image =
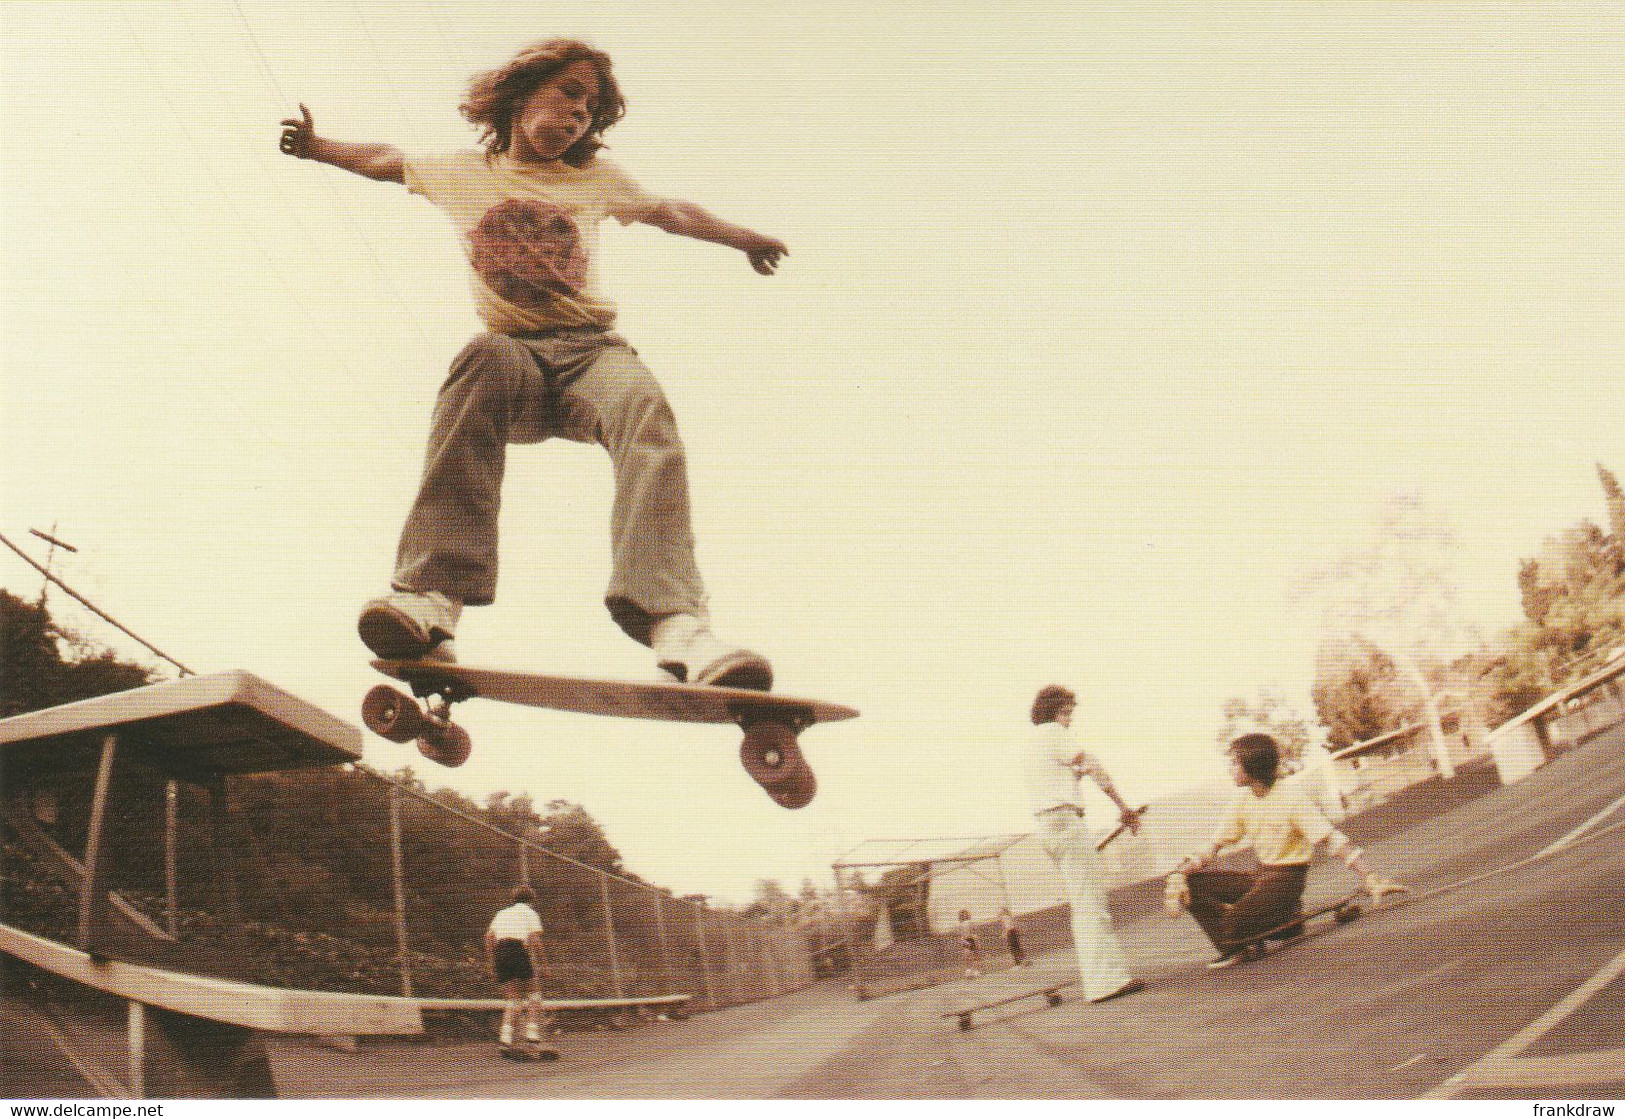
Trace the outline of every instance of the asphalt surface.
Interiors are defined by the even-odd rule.
[[[1145,992],[1094,1006],[1069,989],[1056,1008],[1035,997],[976,1014],[974,1029],[961,1032],[951,1014],[967,1005],[1067,975],[1068,955],[1051,953],[1034,967],[858,1003],[842,984],[826,983],[784,999],[616,1032],[567,1034],[557,1064],[514,1064],[485,1042],[379,1041],[351,1053],[298,1038],[271,1043],[272,1069],[283,1097],[684,1099],[1008,1099],[1015,1098],[1248,1099],[1517,1098],[1551,1102],[1625,1098],[1625,726],[1557,759],[1525,780],[1432,815],[1426,803],[1383,819],[1384,836],[1362,836],[1374,866],[1417,887],[1415,899],[1371,910],[1347,926],[1322,922],[1309,937],[1254,963],[1215,973],[1202,966],[1213,952],[1190,920],[1147,915],[1120,929]],[[7,1029],[8,1058],[30,1052],[59,1091],[71,1077],[34,1029]],[[1339,897],[1356,884],[1339,862],[1321,861],[1311,873],[1307,903]]]

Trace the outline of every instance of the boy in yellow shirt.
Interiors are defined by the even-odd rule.
[[[1171,913],[1186,907],[1221,954],[1207,966],[1220,969],[1239,962],[1238,949],[1260,933],[1287,925],[1302,912],[1300,904],[1314,850],[1324,840],[1362,880],[1366,891],[1378,902],[1387,893],[1409,892],[1409,888],[1372,872],[1364,860],[1364,852],[1333,826],[1317,805],[1296,786],[1279,784],[1280,747],[1269,735],[1258,733],[1241,736],[1229,746],[1234,779],[1241,790],[1234,799],[1208,848],[1183,860],[1168,882],[1165,900]],[[1255,873],[1206,869],[1222,850],[1251,845],[1261,866]]]

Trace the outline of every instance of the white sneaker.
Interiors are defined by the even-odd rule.
[[[772,687],[772,668],[766,658],[754,652],[724,643],[714,636],[703,618],[686,613],[667,616],[656,625],[651,636],[658,666],[681,682],[767,691]]]
[[[456,662],[453,639],[462,604],[438,591],[423,592],[395,591],[386,596],[368,601],[358,620],[358,632],[364,643],[379,657],[392,660],[427,659]]]
[[[1240,953],[1221,955],[1207,963],[1206,967],[1210,970],[1222,970],[1237,966],[1241,961]]]

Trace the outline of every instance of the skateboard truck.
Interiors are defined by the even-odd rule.
[[[744,732],[740,748],[740,760],[746,771],[777,804],[788,809],[800,809],[816,796],[817,785],[816,778],[798,745],[798,733],[814,722],[812,718],[795,712],[771,711],[742,706],[735,709],[736,719]]]
[[[362,719],[368,729],[390,741],[403,744],[415,741],[420,752],[429,760],[451,767],[461,766],[470,755],[472,743],[468,732],[449,718],[452,704],[471,697],[473,691],[448,682],[414,679],[409,682],[416,697],[426,700],[424,706],[389,685],[379,685],[369,690],[362,703]]]

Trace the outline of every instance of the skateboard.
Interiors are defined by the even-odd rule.
[[[739,755],[746,772],[783,808],[798,809],[812,801],[817,782],[799,747],[799,733],[816,723],[856,718],[858,710],[838,704],[744,689],[665,682],[632,682],[537,674],[426,661],[373,660],[373,668],[410,686],[412,697],[387,684],[371,688],[362,704],[362,720],[372,732],[397,743],[417,742],[419,750],[432,761],[454,767],[465,762],[473,746],[467,731],[450,720],[451,705],[474,697],[585,714],[652,720],[704,723],[736,723],[744,732]]]
[[[560,1059],[560,1051],[538,1042],[518,1042],[499,1046],[500,1054],[507,1059],[519,1061],[555,1061]]]
[[[940,1018],[957,1018],[959,1031],[970,1031],[975,1013],[1033,997],[1043,996],[1048,1007],[1059,1006],[1063,1000],[1060,991],[1077,983],[1076,979],[1066,979],[1053,982],[1047,985],[1006,996],[983,1003],[941,1013]]]
[[[1236,950],[1243,963],[1260,960],[1269,952],[1268,941],[1278,941],[1283,948],[1292,941],[1307,935],[1306,922],[1329,913],[1333,919],[1333,927],[1350,923],[1361,915],[1363,909],[1355,900],[1362,896],[1358,891],[1332,903],[1294,917],[1293,919],[1274,928],[1253,934],[1240,942]]]

